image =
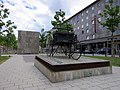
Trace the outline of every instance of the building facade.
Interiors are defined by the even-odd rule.
[[[100,21],[104,21],[104,18],[101,18],[100,13],[103,13],[104,5],[110,1],[108,0],[97,0],[91,4],[71,17],[69,19],[70,22],[69,23],[73,25],[74,30],[77,35],[78,39],[82,44],[85,49],[89,50],[91,49],[96,50],[100,49],[104,47],[111,47],[110,42],[111,32],[104,27],[98,23],[98,19]],[[120,24],[118,28],[114,33],[114,36],[117,42],[119,42],[120,38]],[[112,0],[114,1],[114,5],[120,5],[120,0]],[[116,45],[116,49],[120,49],[120,43],[117,43]],[[119,14],[120,16],[120,13]]]

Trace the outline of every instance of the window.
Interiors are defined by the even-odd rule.
[[[82,23],[84,21],[82,18]]]
[[[76,23],[73,24],[76,25]]]
[[[82,29],[84,26],[85,25],[82,25]]]
[[[99,16],[98,21],[101,21],[101,18]]]
[[[88,26],[88,23],[86,23],[86,26]]]
[[[93,12],[92,17],[94,17],[94,13]]]
[[[84,34],[84,31],[82,29],[82,34]]]
[[[107,3],[109,0],[106,0]]]
[[[86,38],[88,41],[90,39],[88,35]]]
[[[79,19],[80,17],[79,13],[76,17],[76,19]]]
[[[92,7],[92,10],[94,10],[94,7]]]
[[[95,35],[92,35],[93,40],[95,37]]]
[[[82,15],[83,17],[83,12]]]
[[[94,24],[94,20],[92,20],[92,24]]]
[[[101,5],[101,3],[98,3],[98,7],[102,6]]]
[[[115,0],[115,5],[118,6],[119,4],[118,0]]]
[[[88,10],[85,12],[88,13]]]
[[[107,15],[107,19],[108,18],[111,16]]]
[[[77,28],[74,28],[74,32],[76,29]]]
[[[89,29],[86,29],[86,33],[89,33]]]
[[[101,10],[98,10],[98,14],[102,13],[101,12]]]
[[[85,18],[88,19],[88,16]]]

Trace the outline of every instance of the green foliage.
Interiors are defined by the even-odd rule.
[[[57,28],[57,31],[62,32],[72,32],[73,30],[73,29],[72,25],[68,23],[68,20],[65,20],[65,12],[60,9],[60,10],[55,12],[54,20],[55,19],[54,21],[51,21],[51,23],[56,30]]]
[[[3,4],[0,3],[0,33],[1,31],[0,35],[4,33],[2,32],[6,32],[9,33],[9,32],[13,32],[12,28],[13,29],[14,29],[18,28],[14,25],[13,26],[14,22],[12,22],[12,21],[7,19],[9,15],[10,14],[9,9],[5,8]],[[9,30],[10,30],[11,31],[9,31]]]
[[[99,15],[105,19],[104,23],[103,21],[99,21],[100,24],[104,26],[102,27],[105,27],[113,33],[115,32],[115,29],[116,31],[120,22],[120,15],[119,14],[120,6],[114,6],[113,4],[113,0],[109,0],[109,4],[108,2],[105,6],[105,9],[102,11],[104,12]]]
[[[97,58],[98,59],[109,60],[110,61],[112,66],[119,66],[120,68],[120,58],[116,57],[110,57],[98,56],[84,56],[86,57]]]
[[[1,64],[10,58],[9,56],[0,56],[0,64]]]
[[[9,47],[16,49],[17,47],[17,43],[16,38],[13,32],[13,30],[17,28],[18,27],[14,25],[14,21],[13,23],[12,21],[8,19],[9,13],[10,15],[9,9],[5,8],[3,4],[1,2],[0,5],[0,45],[1,45]]]
[[[4,40],[5,40],[4,36],[0,35],[0,45],[4,45]]]
[[[47,31],[46,34],[46,47],[50,45],[52,40],[53,40],[53,32],[51,31]]]
[[[43,49],[46,45],[46,31],[45,33],[44,29],[42,29],[40,35],[40,45]]]
[[[6,35],[5,40],[6,38],[6,43],[5,43],[7,47],[11,47],[12,48],[17,49],[17,43],[16,38],[14,34],[9,33],[9,34]]]

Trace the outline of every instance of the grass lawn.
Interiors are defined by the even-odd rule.
[[[87,57],[96,58],[105,60],[109,60],[110,61],[112,66],[119,66],[120,68],[120,58],[116,57],[111,57],[99,56],[84,56]]]
[[[10,58],[9,56],[0,56],[0,64],[1,64]]]

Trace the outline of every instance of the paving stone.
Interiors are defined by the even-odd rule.
[[[33,87],[33,85],[31,84],[27,84],[25,85],[20,85],[19,88],[24,88]]]
[[[82,90],[82,89],[76,86],[77,87],[72,87],[66,89],[68,90]]]
[[[47,88],[44,90],[61,90],[57,87],[52,87],[51,88]]]
[[[15,83],[15,85],[26,85],[28,83],[26,82],[18,82],[20,83]]]
[[[53,87],[50,85],[41,85],[43,86],[38,86],[39,89],[47,89]]]
[[[75,86],[80,86],[84,84],[80,82],[81,83],[75,82],[77,83],[73,83],[69,85],[74,87]]]
[[[56,86],[54,87],[59,86],[65,85],[64,84],[60,82],[58,83],[53,83],[49,84],[52,86]]]
[[[3,84],[5,85],[1,85],[0,88],[5,88],[14,86],[14,84]]]
[[[112,90],[109,88],[105,88],[107,89],[102,89],[105,90]]]
[[[29,82],[26,83],[30,84],[36,84],[41,82],[39,81],[33,81]]]
[[[105,88],[109,88],[111,86],[109,84],[105,83],[106,84],[101,84],[98,86],[104,89]]]
[[[76,85],[79,87],[85,89],[83,88],[88,88],[93,86],[94,85],[86,84],[81,84],[83,85],[78,85],[80,86]]]
[[[12,87],[4,88],[4,90],[19,90],[18,87],[19,86],[16,86]]]
[[[68,89],[72,87],[71,85],[62,85],[60,86],[57,87],[61,90],[65,90]]]
[[[93,84],[93,82],[88,85],[93,86],[97,86],[101,85],[100,81],[98,84],[98,82],[94,82]]]
[[[104,89],[97,86],[93,86],[95,87],[90,87],[86,89],[88,90],[100,90]]]
[[[1,81],[0,86],[10,84],[10,82],[2,82]]]
[[[110,82],[112,83],[107,83],[109,86],[114,87],[120,85],[120,82]]]
[[[38,90],[40,88],[36,87],[31,87],[27,88],[24,88],[24,90]]]
[[[111,90],[120,90],[120,86],[115,86],[117,87],[110,87]]]
[[[33,83],[33,86],[41,86],[48,85],[44,82],[39,83],[41,82],[37,83]]]

